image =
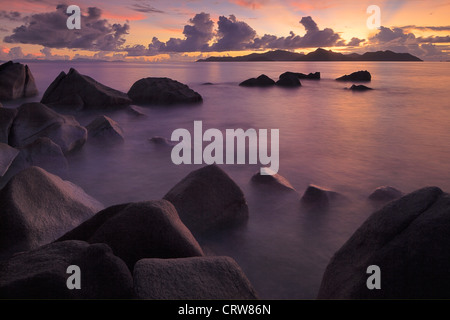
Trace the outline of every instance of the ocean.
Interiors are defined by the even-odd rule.
[[[262,298],[273,299],[312,299],[316,297],[323,273],[331,257],[377,207],[366,198],[378,186],[391,185],[407,193],[425,186],[436,186],[450,192],[450,98],[448,86],[450,82],[450,63],[442,62],[237,62],[181,63],[69,62],[33,62],[28,64],[35,78],[40,96],[4,103],[4,107],[16,107],[25,102],[39,101],[46,88],[61,71],[67,71],[72,67],[106,85],[125,92],[139,79],[146,77],[168,77],[187,84],[204,97],[200,105],[150,106],[139,108],[147,117],[137,117],[125,112],[105,112],[124,129],[125,144],[107,148],[87,144],[78,152],[68,157],[69,171],[64,178],[78,185],[106,206],[120,203],[159,199],[187,174],[202,165],[176,165],[171,162],[170,149],[152,144],[148,139],[154,136],[170,137],[174,129],[185,128],[192,132],[194,121],[201,120],[205,129],[279,129],[280,164],[278,173],[290,181],[298,193],[289,195],[263,194],[249,181],[262,165],[220,165],[244,191],[249,207],[249,221],[245,227],[222,232],[200,240],[206,252],[230,256],[237,261]],[[303,86],[295,89],[238,87],[239,82],[264,73],[275,80],[285,71],[306,73],[320,71],[322,80],[301,80]],[[314,184],[342,193],[349,201],[321,211],[310,211],[301,206],[299,199],[309,184]],[[337,82],[335,78],[359,70],[369,70],[373,80],[367,85],[376,90],[364,92],[344,90],[353,83]],[[87,125],[95,115],[88,113],[75,116],[82,125]]]

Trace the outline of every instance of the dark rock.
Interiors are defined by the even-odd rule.
[[[8,139],[11,127],[13,123],[14,119],[17,114],[17,109],[1,108],[0,109],[0,142],[8,144]]]
[[[55,80],[49,86],[42,97],[41,102],[52,107],[68,108],[73,110],[90,109],[115,109],[129,105],[131,101],[125,93],[119,91],[106,86],[96,81],[90,77],[79,73],[75,69],[71,68],[68,73],[61,72]]]
[[[35,250],[17,254],[8,260],[0,262],[0,299],[121,299],[133,297],[133,280],[131,274],[123,261],[114,255],[109,247],[104,244],[98,244],[90,245],[81,241],[67,241],[45,245]],[[70,276],[66,269],[71,265],[79,266],[81,273],[81,290],[68,290],[66,282]]]
[[[111,144],[124,141],[123,131],[119,124],[110,118],[106,116],[102,115],[97,117],[89,124],[85,127],[88,131],[88,135],[89,139],[95,142],[105,144]]]
[[[257,295],[249,281],[237,263],[232,258],[219,256],[217,257],[202,257],[175,259],[144,259],[139,261],[136,265],[133,272],[135,295],[140,299],[158,299],[169,300],[174,299],[191,300],[228,299],[257,299]]]
[[[103,208],[99,202],[89,196],[79,187],[37,167],[30,167],[16,174],[0,192],[0,256],[5,256],[20,251],[29,250],[50,242],[56,239],[71,229],[77,226]]]
[[[137,261],[144,258],[174,258],[198,256],[203,256],[202,249],[191,233],[181,221],[173,205],[165,200],[142,202],[119,205],[108,208],[98,213],[93,217],[60,238],[58,241],[71,240],[81,240],[91,243],[106,243],[112,248],[115,254],[125,261],[131,270]]]
[[[20,63],[16,63],[9,61],[0,66],[0,100],[9,100],[26,97],[30,97],[38,94],[38,91],[36,87],[34,78],[28,66]]]
[[[343,200],[345,196],[343,196],[338,193],[334,191],[328,190],[318,186],[314,185],[309,185],[301,198],[301,202],[306,205],[316,206],[321,207],[325,207],[329,205],[331,201],[339,200]]]
[[[371,81],[371,74],[367,71],[358,71],[349,75],[345,75],[336,79],[338,81]]]
[[[271,79],[267,76],[263,74],[256,78],[251,78],[244,81],[239,84],[239,86],[252,87],[266,87],[275,85],[275,81]]]
[[[19,150],[16,149],[4,143],[0,143],[0,177],[4,176],[15,159],[19,153]]]
[[[159,78],[149,77],[138,80],[134,83],[128,92],[128,96],[132,99],[133,103],[138,104],[152,104],[165,105],[187,103],[198,103],[203,101],[201,95],[190,88],[186,85],[174,80],[167,78]]]
[[[266,175],[262,175],[260,171],[253,175],[251,179],[252,183],[258,186],[263,187],[271,191],[296,191],[294,187],[290,183],[287,179],[280,175],[269,171],[270,169],[264,168],[264,170],[270,174]]]
[[[213,83],[209,82],[204,82],[206,83],[202,83],[202,85],[215,85]]]
[[[247,221],[248,217],[248,208],[246,200],[242,191],[236,183],[220,168],[216,165],[210,165],[194,171],[189,174],[170,190],[163,198],[173,203],[182,221],[194,234],[203,234],[234,225],[241,224]]]
[[[57,113],[44,105],[40,103],[27,103],[19,106],[17,115],[14,120],[10,132],[9,141],[12,146],[17,147],[23,147],[31,143],[39,137],[47,137],[60,146],[62,151],[66,154],[80,147],[85,143],[87,136],[87,130],[79,125],[79,123],[71,116],[67,116]]]
[[[294,73],[290,72],[285,72],[279,76],[279,80],[276,83],[277,86],[288,87],[297,87],[301,86],[298,75]]]
[[[362,91],[373,90],[372,88],[362,85],[355,85],[353,84],[350,88],[350,90],[355,91]]]
[[[320,72],[316,72],[314,73],[310,73],[306,75],[306,74],[301,73],[297,73],[298,78],[301,79],[318,80],[320,80],[321,76]]]
[[[442,192],[438,187],[428,187],[409,194],[397,200],[391,202],[371,215],[341,248],[333,256],[324,274],[318,297],[322,299],[450,299],[450,279],[448,275],[450,268],[450,256],[447,251],[450,246],[450,195]],[[378,265],[381,271],[381,289],[368,290],[366,283],[368,279],[367,268],[372,265]]]
[[[389,186],[381,186],[376,189],[369,195],[369,199],[375,201],[390,201],[399,198],[403,196],[403,193],[399,190],[393,187]]]

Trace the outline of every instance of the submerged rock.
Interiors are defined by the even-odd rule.
[[[124,142],[123,131],[119,124],[110,118],[106,116],[102,115],[97,117],[89,124],[85,127],[88,131],[88,138],[93,141],[98,143],[107,144],[122,142]]]
[[[287,179],[282,176],[271,171],[270,169],[265,168],[263,169],[270,174],[266,175],[262,175],[260,171],[259,171],[252,176],[251,181],[254,185],[261,187],[267,190],[274,191],[296,191],[294,187],[290,183]]]
[[[359,71],[352,73],[349,75],[345,75],[336,79],[338,81],[371,81],[371,74],[366,70],[364,71]]]
[[[22,105],[18,108],[18,112],[11,127],[9,141],[12,146],[20,148],[24,147],[40,137],[47,137],[60,146],[62,151],[66,154],[80,147],[85,143],[87,136],[87,130],[78,124],[75,118],[71,116],[62,115],[54,111],[40,103],[27,103]]]
[[[239,86],[252,87],[266,87],[275,85],[275,81],[263,74],[256,78],[251,78],[244,81],[239,84]]]
[[[189,174],[170,190],[163,198],[173,203],[183,223],[195,234],[202,234],[210,232],[233,225],[241,224],[247,221],[248,217],[248,208],[246,200],[242,191],[236,183],[220,168],[216,165],[210,165],[194,171]]]
[[[90,245],[81,241],[67,241],[46,245],[34,250],[18,254],[7,260],[0,263],[0,299],[121,299],[133,297],[133,280],[131,274],[123,261],[114,255],[109,247],[104,244],[98,244]],[[80,267],[81,277],[81,290],[69,290],[66,283],[71,274],[66,271],[71,264]]]
[[[34,96],[38,94],[38,91],[35,82],[34,78],[28,66],[20,63],[16,63],[9,61],[0,66],[0,100],[9,100],[21,98]]]
[[[350,90],[355,91],[364,91],[373,90],[373,89],[364,85],[355,85],[353,84],[350,88]]]
[[[403,193],[399,190],[391,186],[381,186],[376,189],[369,195],[369,199],[375,201],[390,201],[399,198],[403,196]]]
[[[328,265],[324,274],[318,296],[321,299],[450,299],[450,279],[448,275],[450,268],[450,256],[448,252],[450,245],[450,195],[435,187],[429,187],[421,189],[389,203],[381,209],[372,214],[341,248],[334,255]],[[381,289],[369,290],[367,286],[369,275],[366,268],[374,264],[381,269]]]
[[[164,300],[181,299],[185,300],[198,299],[204,300],[209,299],[257,299],[257,294],[242,270],[234,260],[228,257],[217,256],[215,257],[200,257],[176,259],[144,259],[139,261],[136,265],[133,273],[134,283],[134,287],[137,298],[142,299],[162,299]]]
[[[168,139],[164,137],[159,136],[155,136],[151,138],[149,138],[149,142],[150,142],[156,145],[162,146],[166,146],[171,147],[177,144]]]
[[[277,86],[288,87],[297,87],[301,86],[301,84],[298,75],[294,73],[290,72],[285,72],[279,76],[279,80],[276,83]]]
[[[115,109],[129,105],[131,101],[128,96],[124,93],[106,86],[85,75],[80,74],[77,70],[70,68],[69,73],[61,72],[55,80],[49,86],[42,97],[41,102],[52,107],[68,108],[73,110],[108,109]]]
[[[132,99],[133,103],[138,104],[156,104],[164,105],[188,103],[198,103],[203,101],[201,95],[190,88],[186,85],[175,80],[167,78],[159,78],[149,77],[138,80],[134,83],[128,92],[128,96]]]
[[[17,109],[13,109],[5,108],[0,107],[0,142],[8,144],[9,135],[11,127],[15,118],[17,114]]]
[[[102,204],[85,193],[82,189],[68,181],[64,181],[58,177],[38,167],[30,167],[20,172],[13,177],[0,192],[0,257],[20,251],[30,250],[55,240],[66,232],[77,226],[103,208]]]
[[[71,240],[81,240],[91,243],[105,243],[109,245],[117,256],[124,260],[131,270],[137,261],[144,258],[176,258],[198,256],[203,256],[203,251],[191,233],[181,221],[173,205],[164,199],[157,201],[151,201],[118,205],[110,207],[98,213],[93,217],[61,237],[58,241]]]

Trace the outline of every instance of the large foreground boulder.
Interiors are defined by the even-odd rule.
[[[163,198],[174,204],[181,219],[184,223],[194,234],[194,235],[208,233],[219,229],[246,222],[248,218],[248,208],[246,200],[242,191],[236,183],[220,168],[216,165],[210,165],[194,171],[189,174],[170,190]]]
[[[266,75],[262,74],[256,78],[251,78],[244,81],[239,84],[239,86],[250,87],[267,87],[275,85],[275,81],[270,78]]]
[[[102,204],[88,195],[79,187],[37,167],[30,167],[15,175],[0,192],[0,257],[20,251],[29,250],[53,241],[68,231],[77,226],[103,208]]]
[[[88,131],[88,137],[90,141],[94,141],[96,143],[107,144],[111,144],[120,143],[124,141],[123,131],[119,124],[110,118],[106,116],[102,115],[97,117],[89,124],[85,127]]]
[[[28,66],[20,63],[16,63],[9,61],[0,66],[0,100],[9,100],[32,96],[37,95],[38,91],[35,82],[34,78]]]
[[[107,208],[62,237],[57,241],[72,240],[83,240],[90,243],[106,243],[112,248],[115,254],[124,260],[131,270],[137,261],[144,258],[173,258],[199,256],[203,256],[203,251],[191,233],[181,221],[173,205],[165,200],[142,202],[119,205]]]
[[[201,95],[190,88],[186,85],[175,80],[164,78],[149,77],[138,80],[134,83],[128,92],[128,96],[132,99],[133,103],[138,104],[147,104],[166,105],[188,103],[198,103],[203,101]]]
[[[18,112],[14,120],[10,131],[9,142],[13,147],[24,147],[33,142],[40,137],[46,137],[50,139],[55,143],[60,146],[62,151],[66,154],[82,146],[85,142],[87,138],[87,130],[78,123],[74,117],[59,114],[41,103],[27,103],[22,105],[18,108]]]
[[[257,295],[255,291],[247,278],[236,262],[230,257],[202,257],[175,259],[148,259],[140,260],[136,265],[133,272],[135,295],[140,299],[179,299],[188,300],[193,299],[197,300],[216,299],[257,299]]]
[[[42,97],[41,102],[52,107],[64,108],[74,110],[89,109],[115,109],[129,105],[131,101],[126,94],[117,90],[111,88],[100,83],[88,76],[80,74],[77,70],[70,68],[69,73],[61,72],[55,80],[49,86]]]
[[[341,248],[333,256],[324,274],[318,297],[323,299],[450,299],[450,277],[448,276],[450,268],[450,195],[442,192],[438,187],[428,187],[409,194],[395,201],[391,202],[378,211],[372,214]],[[372,275],[367,273],[367,268],[372,265],[380,267],[380,289],[368,289],[367,282],[376,283],[373,279],[367,279]]]
[[[17,114],[17,109],[4,108],[0,107],[0,142],[8,144],[8,139],[11,127],[15,118]]]
[[[133,297],[133,282],[131,274],[123,261],[114,255],[109,247],[104,244],[98,244],[90,245],[81,241],[67,241],[49,244],[34,250],[18,254],[9,259],[0,263],[0,299],[121,299]],[[72,265],[78,266],[80,270],[81,289],[69,289],[66,284],[72,273],[67,273],[67,268]]]
[[[354,72],[349,75],[345,75],[340,77],[335,80],[340,81],[371,81],[371,74],[366,70],[364,71],[360,71]]]

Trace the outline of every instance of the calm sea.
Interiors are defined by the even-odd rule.
[[[280,174],[287,178],[298,191],[298,195],[283,196],[262,194],[248,181],[261,165],[222,165],[223,169],[235,180],[245,193],[250,209],[250,220],[245,228],[223,233],[202,241],[209,252],[233,257],[240,265],[262,298],[289,299],[316,298],[323,272],[332,255],[376,208],[365,199],[379,185],[392,185],[406,193],[431,184],[450,192],[450,96],[448,86],[450,82],[450,62],[286,62],[145,64],[123,63],[29,63],[41,95],[24,101],[37,101],[51,82],[59,73],[72,67],[104,84],[126,92],[136,80],[145,77],[169,77],[187,84],[203,96],[204,102],[199,106],[153,107],[141,108],[147,117],[137,117],[121,112],[108,114],[124,128],[126,142],[122,146],[106,149],[87,145],[79,152],[69,158],[70,170],[66,178],[80,186],[107,206],[125,202],[158,199],[187,174],[201,166],[172,164],[169,148],[159,148],[147,140],[154,136],[170,137],[173,130],[183,127],[193,132],[193,120],[203,120],[203,128],[234,129],[280,129]],[[285,71],[304,72],[321,72],[322,81],[302,80],[302,87],[290,90],[276,87],[263,89],[238,87],[238,82],[263,73],[275,79]],[[310,212],[300,207],[299,198],[310,183],[335,190],[345,195],[351,202],[320,212]],[[352,84],[333,81],[336,77],[360,70],[369,70],[374,80],[368,85],[376,90],[365,92],[353,92],[344,89]],[[81,124],[86,125],[94,115],[77,116]],[[23,101],[4,104],[13,108]],[[202,85],[208,81],[214,85]]]

